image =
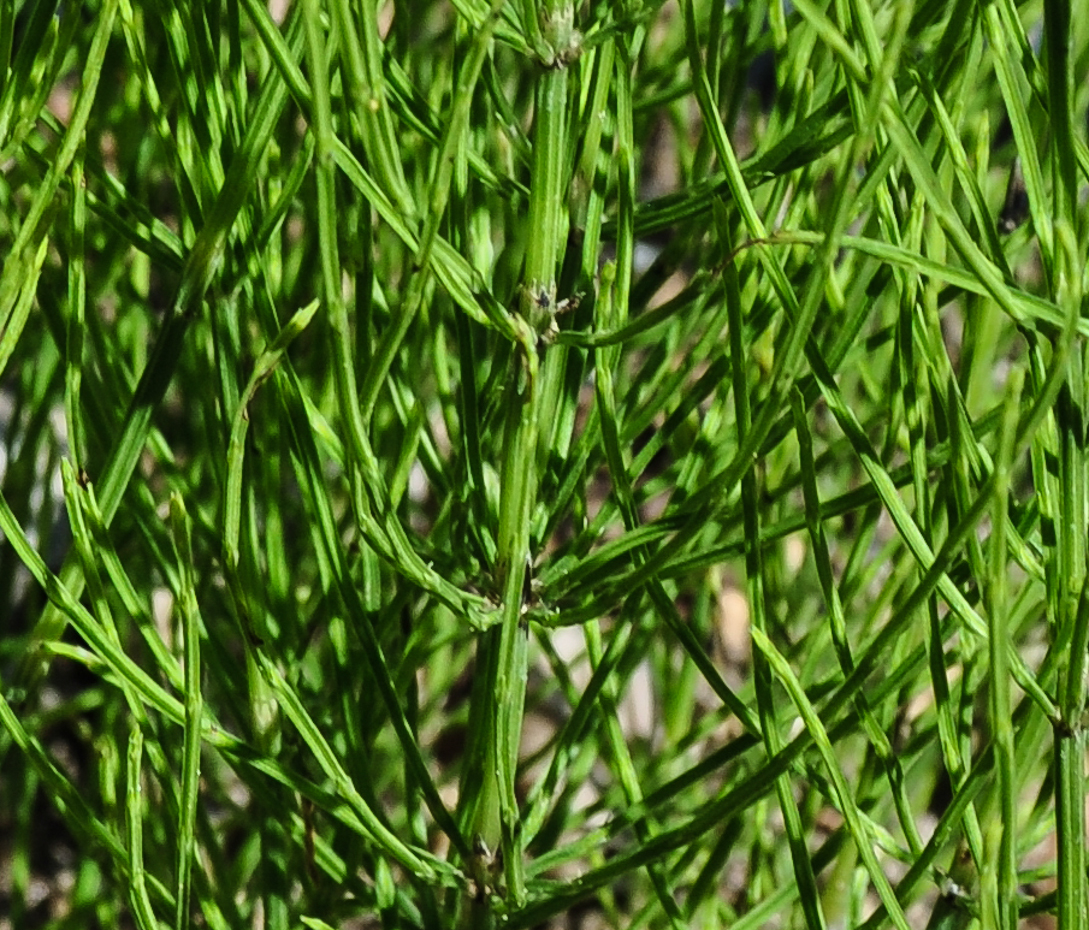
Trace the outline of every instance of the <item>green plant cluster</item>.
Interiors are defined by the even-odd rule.
[[[0,928],[289,928],[604,927],[1016,928],[1024,917],[1054,914],[1063,930],[1089,927],[1085,856],[1087,579],[1086,320],[1089,21],[1070,0],[755,0],[738,4],[700,0],[295,0],[95,0],[84,4],[5,0],[0,22]]]

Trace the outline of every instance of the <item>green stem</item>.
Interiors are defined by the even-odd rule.
[[[1011,466],[1023,377],[1019,369],[1011,374],[1003,417],[995,469],[994,510],[992,528],[991,575],[992,581],[988,591],[989,632],[988,641],[991,676],[991,715],[997,773],[997,788],[1001,814],[996,837],[989,837],[988,863],[997,862],[996,893],[994,897],[996,925],[1004,929],[1017,927],[1016,838],[1018,834],[1015,798],[1016,784],[1016,759],[1012,711],[1009,654],[1012,642],[1010,637],[1006,575],[1008,570],[1006,543]]]
[[[564,51],[572,41],[573,8],[567,3],[550,4],[541,14],[542,35],[556,55],[537,83],[532,184],[529,205],[529,228],[532,237],[527,251],[522,299],[523,316],[531,327],[522,333],[508,398],[503,453],[495,577],[502,599],[500,630],[481,639],[477,660],[478,666],[489,678],[489,687],[480,688],[473,698],[489,710],[474,714],[487,735],[476,756],[485,768],[479,803],[473,816],[475,834],[486,850],[501,849],[507,897],[515,907],[524,904],[526,893],[519,811],[515,789],[526,689],[528,627],[522,622],[523,594],[532,557],[530,525],[537,494],[537,447],[543,409],[539,360],[539,336],[550,323],[556,297],[556,271],[567,235],[566,144],[568,109],[568,77]],[[473,775],[469,765],[463,783]]]
[[[1086,743],[1084,730],[1079,729],[1072,731],[1057,731],[1055,737],[1057,758],[1056,783],[1057,831],[1059,848],[1058,863],[1058,925],[1073,930],[1081,930],[1089,924],[1089,913],[1087,915],[1084,835],[1085,829],[1084,797],[1085,791],[1084,763]]]

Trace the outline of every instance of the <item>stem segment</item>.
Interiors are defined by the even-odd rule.
[[[522,301],[522,317],[530,324],[521,337],[508,395],[502,468],[496,579],[503,601],[500,629],[483,636],[476,664],[490,678],[489,685],[474,696],[489,704],[489,711],[476,717],[488,734],[481,799],[475,814],[475,834],[486,850],[501,849],[507,896],[512,906],[522,906],[526,897],[519,809],[515,790],[526,686],[528,629],[521,619],[528,566],[532,563],[531,523],[538,487],[537,450],[543,406],[540,385],[550,367],[562,361],[559,357],[545,357],[545,344],[539,338],[551,321],[556,304],[556,272],[567,234],[566,147],[568,112],[568,76],[566,66],[578,42],[573,29],[573,7],[567,2],[545,4],[539,12],[542,37],[550,52],[536,89],[533,171],[529,205],[529,233]]]

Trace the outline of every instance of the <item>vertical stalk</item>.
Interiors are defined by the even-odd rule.
[[[192,867],[196,851],[195,836],[199,786],[202,716],[200,621],[189,518],[181,495],[174,491],[170,503],[170,513],[180,571],[180,610],[182,622],[185,677],[185,708],[182,771],[178,805],[178,846],[176,859],[174,928],[178,930],[190,925],[190,896],[192,885]]]
[[[86,299],[85,240],[84,233],[87,215],[83,157],[82,151],[78,151],[73,160],[71,175],[70,230],[71,240],[68,268],[68,323],[66,353],[68,361],[65,370],[65,408],[71,460],[77,472],[85,466],[87,444],[80,399],[84,345]]]
[[[524,383],[512,389],[504,446],[504,458],[502,467],[497,568],[503,595],[502,619],[497,640],[498,654],[493,668],[495,677],[491,696],[494,718],[491,754],[495,758],[485,785],[485,802],[481,813],[486,819],[480,834],[501,848],[508,895],[520,906],[524,900],[524,879],[517,800],[515,787],[526,686],[528,631],[521,621],[523,590],[530,553],[529,521],[536,495],[537,477],[535,462],[538,412],[535,363],[526,367]]]
[[[1061,722],[1055,729],[1056,757],[1056,803],[1058,848],[1057,879],[1059,927],[1081,929],[1089,926],[1089,905],[1087,901],[1085,835],[1085,768],[1086,734],[1082,722],[1086,699],[1086,652],[1089,647],[1089,590],[1084,579],[1072,623],[1073,627],[1068,661],[1061,684]]]
[[[1012,719],[1011,680],[1009,662],[1010,639],[1007,591],[1007,532],[1010,477],[1023,377],[1022,370],[1016,369],[1011,375],[1003,414],[995,472],[991,542],[991,582],[987,591],[989,622],[988,650],[991,678],[990,701],[1000,817],[997,829],[987,832],[987,863],[997,862],[993,917],[995,927],[1011,930],[1017,926],[1017,886],[1016,853],[1017,822],[1015,796],[1016,789],[1014,731]]]
[[[1058,222],[1068,224],[1073,222],[1077,208],[1077,174],[1073,117],[1074,77],[1071,57],[1072,13],[1070,0],[1044,0],[1044,26],[1046,41],[1047,87],[1049,120],[1053,136],[1052,159],[1055,216]]]
[[[1058,926],[1065,928],[1085,928],[1089,923],[1086,910],[1085,888],[1084,809],[1083,787],[1085,782],[1084,772],[1086,743],[1084,730],[1057,734],[1057,749],[1056,798],[1059,852],[1058,861]]]
[[[538,491],[537,448],[543,410],[538,353],[544,356],[544,344],[535,338],[549,325],[556,300],[556,271],[567,233],[565,166],[567,162],[568,76],[566,65],[575,46],[573,5],[564,0],[544,2],[536,13],[547,53],[542,55],[545,68],[537,84],[527,248],[521,312],[533,331],[522,339],[508,393],[502,464],[496,580],[502,595],[502,619],[499,629],[482,637],[476,666],[489,676],[489,685],[474,695],[489,709],[478,717],[490,736],[483,750],[485,772],[473,828],[480,846],[501,850],[507,897],[514,907],[525,901],[525,882],[518,806],[515,789],[526,685],[528,629],[522,622],[523,596],[531,555],[530,522]]]
[[[1086,698],[1086,651],[1089,640],[1089,610],[1086,603],[1087,557],[1085,534],[1089,519],[1086,489],[1087,475],[1085,459],[1086,401],[1084,345],[1075,346],[1065,361],[1066,383],[1062,385],[1054,408],[1059,434],[1059,515],[1056,537],[1058,570],[1054,577],[1058,622],[1055,643],[1069,645],[1060,652],[1059,722],[1055,730],[1056,756],[1056,802],[1058,845],[1058,919],[1061,927],[1079,930],[1089,927],[1089,888],[1086,881],[1085,764],[1086,735],[1083,720]],[[1056,289],[1059,306],[1078,314],[1082,301],[1081,272],[1085,260],[1070,223],[1061,217],[1056,224]],[[1062,193],[1057,191],[1057,212],[1063,216]]]
[[[1057,812],[1059,925],[1072,930],[1089,927],[1089,888],[1086,881],[1085,824],[1085,731],[1082,718],[1086,700],[1085,667],[1089,617],[1086,607],[1086,530],[1089,523],[1085,453],[1086,422],[1085,347],[1070,340],[1065,367],[1066,381],[1059,393],[1055,411],[1060,438],[1059,471],[1060,518],[1057,529],[1057,602],[1059,627],[1055,641],[1069,643],[1061,664],[1060,723],[1056,728],[1056,808]],[[1054,252],[1052,284],[1057,304],[1072,317],[1083,312],[1084,235],[1079,235],[1076,218],[1078,189],[1073,112],[1074,64],[1071,54],[1072,6],[1069,0],[1045,0],[1043,5],[1053,184],[1051,211],[1054,218]],[[1060,341],[1053,356],[1053,364],[1058,370],[1063,345]]]
[[[129,901],[135,923],[142,930],[154,930],[159,926],[148,894],[143,852],[143,823],[144,803],[141,785],[141,776],[143,753],[143,733],[134,717],[130,723],[126,775],[126,851],[128,855],[128,867]]]

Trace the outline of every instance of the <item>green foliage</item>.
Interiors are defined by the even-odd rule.
[[[642,2],[298,0],[276,16],[259,2],[0,3],[0,533],[0,834],[4,835],[0,927],[561,927],[1016,927],[1020,916],[1052,912],[1064,928],[1089,928],[1085,857],[1087,580],[1086,113],[1089,21],[1066,2]]]

